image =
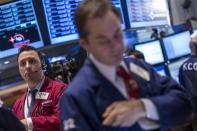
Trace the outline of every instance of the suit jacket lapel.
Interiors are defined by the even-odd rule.
[[[20,119],[24,119],[25,117],[25,109],[24,111],[25,107],[25,99],[26,101],[27,91],[28,93],[27,88],[25,93],[22,97],[20,102],[23,103],[24,103],[24,104],[21,104],[20,107],[20,115],[19,113],[20,117],[19,115]]]
[[[94,83],[93,86],[94,89],[92,90],[96,90],[96,104],[99,108],[98,107],[99,113],[101,113],[102,114],[106,108],[108,106],[114,102],[117,101],[126,100],[126,99],[113,84],[102,75],[91,61],[91,60],[88,59],[86,62],[87,65],[92,69],[93,73],[92,72],[93,76],[91,78],[93,82],[91,83]]]
[[[87,59],[89,60],[85,63],[88,64],[89,64],[89,67],[90,65],[92,69],[93,68],[95,72],[92,74],[97,74],[94,76],[92,76],[93,80],[97,80],[93,82],[96,83],[99,87],[98,95],[103,98],[105,99],[109,99],[120,100],[126,99],[113,84],[102,75],[91,61],[92,60]]]

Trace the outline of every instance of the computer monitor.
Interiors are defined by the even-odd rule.
[[[166,73],[164,65],[161,65],[154,67],[157,73],[161,75],[162,76],[166,76]]]
[[[134,49],[141,51],[143,53],[145,57],[145,61],[149,63],[155,65],[153,64],[157,64],[163,62],[164,62],[164,58],[162,50],[160,43],[160,41],[158,40],[154,40],[156,41],[151,41],[139,44],[134,45]]]
[[[178,83],[179,79],[178,77],[179,71],[179,69],[182,64],[188,59],[188,57],[184,57],[184,58],[179,59],[169,63],[167,66],[168,66],[168,69],[171,77],[174,78]]]
[[[163,38],[163,43],[165,48],[166,54],[168,59],[172,59],[177,58],[182,56],[187,55],[191,52],[189,46],[190,37],[190,33],[189,31],[185,31],[180,33],[179,33],[169,36]]]
[[[62,55],[63,56],[50,57],[48,57],[49,63],[53,63],[59,61],[66,61],[66,56]]]
[[[76,40],[78,39],[78,36],[75,27],[74,23],[73,18],[76,8],[78,5],[80,1],[65,1],[67,0],[56,1],[42,0],[43,8],[44,8],[44,12],[48,29],[50,42],[51,44],[55,44],[65,42]]]
[[[78,36],[75,24],[74,23],[74,18],[75,10],[82,0],[68,0],[70,1],[64,0],[58,0],[52,1],[46,0],[42,0],[44,11],[45,16],[49,34],[50,43],[53,44],[66,43],[64,42],[74,41],[78,39]],[[122,22],[122,28],[124,29],[125,27],[124,20],[122,12],[122,8],[121,5],[120,0],[113,0],[112,2],[117,9],[121,14]]]
[[[168,4],[167,0],[126,0],[127,4],[127,8],[130,26],[132,28],[137,28],[151,26],[167,25],[170,24],[169,15],[169,11]]]
[[[44,46],[41,36],[39,28],[35,14],[35,11],[31,0],[22,0],[18,1],[14,1],[6,3],[0,4],[0,42],[1,40],[0,49],[0,59],[6,57],[13,55],[14,55],[18,52],[18,48],[25,45],[30,45],[39,48]]]
[[[85,53],[86,55],[86,52],[82,52],[82,50],[81,46],[77,43],[73,42],[75,43],[64,45],[58,46],[57,50],[59,51],[56,53],[51,53],[52,50],[53,52],[53,48],[52,48],[48,50],[47,50],[46,54],[48,54],[47,56],[49,63],[52,63],[58,61],[62,61],[60,60],[65,61],[70,60],[72,58],[76,59],[78,61],[82,60],[84,58],[82,58]]]
[[[192,30],[194,31],[192,32],[197,32],[197,28]]]

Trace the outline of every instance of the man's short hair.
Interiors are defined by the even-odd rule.
[[[111,0],[84,0],[78,7],[75,13],[74,19],[76,27],[77,27],[78,33],[80,37],[85,38],[88,34],[89,33],[87,29],[86,28],[86,24],[88,19],[92,18],[103,17],[107,12],[107,11],[111,10],[120,20],[121,18],[121,17],[118,11],[112,4],[110,1]]]
[[[145,58],[143,53],[137,50],[129,49],[127,50],[125,51],[127,52],[125,52],[127,56],[129,56],[133,55],[135,58],[144,60],[145,62]]]
[[[31,46],[24,46],[20,48],[19,48],[17,56],[17,61],[18,63],[18,59],[21,53],[25,51],[35,51],[38,55],[42,65],[43,63],[43,57],[42,53],[35,48]]]

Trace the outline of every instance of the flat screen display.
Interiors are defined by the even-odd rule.
[[[186,32],[177,33],[179,34],[174,34],[174,35],[163,38],[163,41],[165,49],[168,59],[172,59],[177,58],[181,56],[187,55],[191,52],[189,46],[190,36],[190,32],[188,31],[184,31]]]
[[[130,27],[133,28],[137,28],[151,26],[168,25],[170,22],[169,17],[169,13],[168,4],[167,0],[126,0],[127,2],[127,9],[130,23]]]
[[[193,32],[197,32],[197,29],[193,29]]]
[[[166,72],[164,66],[165,65],[162,65],[154,67],[158,74],[163,75],[161,76],[166,76]]]
[[[140,44],[134,45],[134,47],[135,49],[140,51],[144,54],[145,58],[145,61],[149,63],[155,65],[153,64],[157,64],[163,62],[164,62],[164,58],[160,43],[160,41],[158,40],[154,41],[152,41]]]
[[[18,52],[18,48],[25,45],[29,45],[33,46],[37,48],[42,47],[44,46],[42,40],[39,28],[35,14],[34,8],[31,0],[20,0],[18,1],[1,4],[0,5],[0,42],[1,40],[0,47],[0,58],[8,57],[8,56],[16,54]]]
[[[78,36],[76,28],[73,20],[75,11],[77,7],[80,3],[83,0],[52,0],[54,1],[46,0],[42,0],[43,5],[46,19],[46,22],[48,27],[50,43],[53,44],[64,43],[69,41],[73,41],[78,39]],[[120,0],[113,0],[112,2],[113,4],[121,14],[122,18],[122,27],[124,30],[125,26],[122,11]]]

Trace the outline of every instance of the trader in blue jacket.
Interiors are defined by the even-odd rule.
[[[64,131],[133,131],[156,130],[161,130],[163,131],[179,125],[184,124],[191,118],[192,110],[192,105],[184,92],[184,89],[173,80],[166,77],[162,77],[156,73],[150,65],[131,58],[127,58],[123,59],[124,46],[123,37],[123,33],[121,27],[121,17],[117,10],[111,4],[108,0],[84,0],[77,9],[75,16],[75,22],[80,38],[80,45],[90,53],[83,66],[62,96],[60,104],[61,130]]]
[[[188,93],[194,106],[194,116],[191,122],[191,124],[181,128],[182,131],[184,130],[187,131],[187,130],[192,131],[196,131],[197,129],[197,32],[194,32],[191,36],[190,43],[189,41],[189,46],[191,50],[191,55],[181,66],[179,70],[179,79],[180,83],[184,86],[185,89]]]
[[[181,66],[179,70],[179,80],[181,84],[185,87],[187,91],[190,95],[193,101],[194,99],[197,102],[197,71],[197,32],[196,32],[191,35],[191,39],[189,45],[189,46],[191,50],[191,55]],[[197,116],[197,108],[195,108],[194,112]]]

